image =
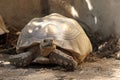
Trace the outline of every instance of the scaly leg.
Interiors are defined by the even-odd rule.
[[[76,69],[78,64],[73,58],[72,56],[68,55],[61,51],[57,49],[55,50],[51,53],[50,52],[49,58],[51,63],[57,64],[63,67],[67,70],[72,71]]]
[[[9,60],[11,64],[19,67],[23,67],[29,65],[32,61],[34,58],[33,54],[31,53],[33,52],[27,51],[29,52],[25,52],[15,55],[11,55],[9,58]]]

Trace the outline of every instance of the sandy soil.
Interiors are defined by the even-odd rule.
[[[45,65],[35,64],[31,64],[28,66],[24,68],[16,68],[16,67],[11,65],[7,62],[4,62],[3,59],[8,56],[1,54],[0,55],[0,80],[120,80],[120,61],[109,57],[112,57],[112,55],[116,50],[116,42],[117,42],[116,38],[113,37],[113,38],[109,40],[100,46],[103,46],[98,49],[100,50],[96,52],[96,55],[98,55],[98,58],[97,56],[92,57],[94,56],[89,57],[93,59],[89,60],[88,60],[83,64],[76,70],[72,72],[68,72],[66,71],[62,68],[58,66],[54,65]],[[7,44],[8,48],[12,46],[8,46],[9,44],[13,43],[13,36],[11,40],[11,35],[10,38],[7,43]],[[103,57],[107,57],[108,58],[103,58]],[[15,37],[15,41],[17,41],[16,39]],[[98,42],[95,43],[98,44]],[[15,44],[11,45],[14,46],[14,45]],[[95,59],[93,58],[95,57]],[[120,45],[119,46],[120,48]],[[6,49],[6,46],[5,47]],[[10,52],[11,54],[11,51]]]
[[[58,66],[52,65],[44,65],[34,64],[30,64],[28,67],[24,68],[17,68],[11,65],[6,62],[2,62],[2,61],[1,59],[0,66],[0,80],[120,80],[120,61],[113,58],[105,58],[101,59],[97,59],[96,61],[92,62],[86,62],[78,69],[72,72],[68,72]]]

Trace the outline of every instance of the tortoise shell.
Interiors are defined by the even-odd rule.
[[[19,49],[20,51],[22,47],[28,47],[32,45],[33,43],[37,42],[39,43],[45,39],[48,38],[54,39],[57,46],[59,46],[61,48],[68,50],[73,51],[81,55],[85,55],[89,54],[92,50],[92,46],[90,41],[86,34],[82,28],[74,19],[68,18],[56,13],[52,13],[54,14],[51,14],[42,18],[35,18],[30,21],[22,30],[17,43],[17,48],[16,46],[17,52]]]

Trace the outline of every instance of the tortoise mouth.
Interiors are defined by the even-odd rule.
[[[47,56],[53,51],[56,49],[56,46],[53,42],[53,40],[43,40],[40,44],[40,52],[42,56]]]
[[[55,44],[51,43],[47,43],[43,45],[41,46],[43,47],[51,47]]]

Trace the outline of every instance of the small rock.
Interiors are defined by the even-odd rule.
[[[116,55],[116,59],[119,60],[120,60],[120,51],[119,51],[115,53]]]

